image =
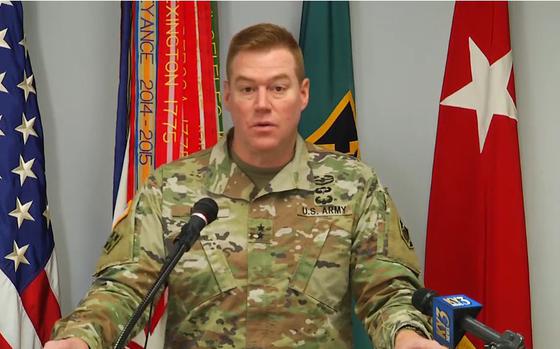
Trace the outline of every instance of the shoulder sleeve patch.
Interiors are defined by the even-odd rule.
[[[404,265],[413,271],[417,274],[420,272],[418,260],[414,250],[412,241],[408,230],[401,220],[396,207],[389,195],[387,193],[387,211],[386,232],[388,241],[387,242],[387,257]]]
[[[128,263],[133,261],[134,253],[133,254],[134,246],[134,233],[132,225],[130,221],[134,218],[132,218],[129,214],[117,223],[108,239],[103,247],[102,252],[95,269],[95,275],[98,275],[109,267],[116,265]]]
[[[414,247],[413,243],[410,237],[408,229],[404,224],[401,218],[400,220],[400,229],[401,237],[409,249],[413,249]]]

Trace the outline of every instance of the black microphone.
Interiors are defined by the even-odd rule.
[[[119,349],[123,349],[127,343],[128,338],[137,322],[146,308],[148,304],[152,302],[158,290],[163,284],[184,253],[189,250],[200,235],[201,230],[207,225],[211,223],[217,218],[218,206],[216,202],[210,198],[203,198],[196,202],[191,211],[191,219],[181,229],[181,231],[175,240],[176,248],[169,256],[162,267],[156,280],[148,292],[131,317],[129,321],[117,340],[114,348]]]
[[[432,322],[434,335],[434,339],[439,343],[450,348],[455,348],[466,331],[481,339],[486,343],[486,348],[497,349],[520,349],[525,348],[523,337],[519,334],[509,331],[505,331],[502,335],[474,318],[482,308],[482,305],[474,300],[464,295],[440,296],[434,291],[424,288],[415,291],[412,297],[412,302],[413,306],[424,314],[432,316]]]
[[[218,205],[212,198],[203,198],[195,203],[191,211],[191,216],[189,222],[182,226],[181,230],[178,236],[176,237],[175,242],[187,244],[186,252],[189,250],[200,235],[200,231],[207,225],[216,220],[218,211]]]

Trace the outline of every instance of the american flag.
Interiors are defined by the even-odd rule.
[[[23,8],[20,2],[0,0],[0,298],[1,302],[0,327],[0,348],[41,348],[48,339],[54,322],[61,316],[58,299],[58,278],[53,236],[46,193],[45,169],[43,136],[33,75],[23,32]]]

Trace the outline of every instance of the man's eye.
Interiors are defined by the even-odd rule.
[[[283,92],[287,89],[285,87],[280,85],[275,85],[277,86],[273,86],[273,88],[272,88],[274,92]]]
[[[253,92],[253,88],[248,86],[244,87],[241,87],[241,92],[247,94]]]

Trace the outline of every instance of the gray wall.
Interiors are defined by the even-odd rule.
[[[113,154],[119,43],[119,4],[114,2],[25,2],[26,31],[35,75],[45,135],[48,187],[61,276],[63,313],[70,311],[87,289],[94,265],[110,228]],[[353,2],[351,9],[359,133],[364,161],[374,167],[390,190],[412,232],[419,256],[423,261],[425,232],[438,104],[446,56],[453,6],[452,2]],[[519,117],[519,129],[531,275],[534,348],[552,348],[557,346],[554,319],[560,308],[555,296],[560,294],[560,282],[552,270],[560,242],[555,220],[560,208],[560,167],[556,154],[560,141],[556,134],[560,128],[560,119],[556,113],[558,108],[560,72],[560,3],[516,2],[510,4],[511,39],[513,48]],[[233,33],[248,24],[269,21],[284,25],[298,36],[301,7],[299,2],[224,2],[219,4],[220,18],[221,56],[225,56],[226,46]]]

